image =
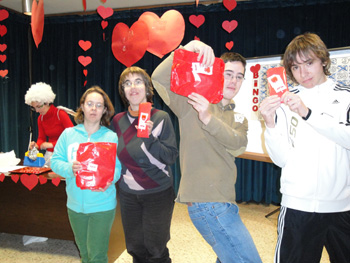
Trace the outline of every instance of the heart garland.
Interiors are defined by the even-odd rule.
[[[97,13],[102,17],[103,21],[101,22],[101,26],[103,30],[108,26],[108,22],[104,20],[113,15],[114,11],[113,9],[109,7],[105,8],[104,6],[99,6],[97,9]],[[105,34],[103,31],[103,41],[105,41]]]
[[[0,11],[0,21],[6,20],[9,16],[9,12],[7,10],[3,9],[1,10]],[[0,25],[0,36],[2,37],[7,34],[7,27],[3,25]],[[8,72],[8,70],[6,69],[1,69],[0,71],[0,75],[3,79],[4,78],[7,76]],[[7,58],[6,54],[0,54],[0,61],[4,64],[7,59]],[[5,44],[0,44],[0,51],[3,52],[7,49],[7,45]]]
[[[238,25],[238,22],[235,20],[230,21],[226,20],[222,23],[222,28],[230,34],[233,30],[235,30]],[[237,4],[236,0],[223,0],[223,4],[228,11],[230,12],[234,9],[236,8]],[[225,43],[225,47],[229,50],[233,49],[234,43],[233,41],[229,41]]]
[[[78,44],[85,52],[91,48],[92,47],[92,43],[90,41],[80,40],[78,43]],[[78,59],[79,62],[85,67],[91,63],[92,62],[92,58],[89,56],[79,56]],[[87,76],[88,72],[87,69],[84,68],[83,71],[84,77],[85,75],[84,87],[86,86],[87,82]]]
[[[11,177],[12,181],[16,183],[20,180],[24,186],[30,190],[32,190],[38,183],[39,181],[40,185],[46,184],[48,180],[47,177],[46,177],[42,175],[38,176],[35,174],[29,174],[31,175],[25,174],[21,174],[21,176],[20,176],[17,174],[12,174]],[[51,179],[52,184],[53,184],[56,186],[60,185],[61,179],[60,177],[56,177]],[[0,182],[3,182],[6,177],[5,174],[1,173],[0,174]]]
[[[38,176],[34,174],[29,175],[27,174],[22,174],[20,178],[21,181],[23,185],[29,189],[30,190],[32,190],[38,183]]]
[[[3,173],[1,173],[0,176],[0,181],[3,182],[5,178],[5,174]]]

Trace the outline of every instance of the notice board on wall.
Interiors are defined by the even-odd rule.
[[[267,155],[264,138],[265,125],[263,120],[258,111],[260,103],[264,98],[268,96],[268,85],[266,75],[267,70],[270,68],[283,66],[282,64],[281,55],[247,59],[247,62],[244,82],[243,82],[239,92],[234,99],[236,106],[235,111],[239,112],[245,115],[249,122],[248,139],[248,144],[246,152]],[[350,86],[350,47],[344,47],[346,48],[332,49],[330,51],[331,63],[330,70],[331,74],[330,78],[338,81],[341,85]],[[288,86],[290,89],[294,85],[292,81],[288,79]]]

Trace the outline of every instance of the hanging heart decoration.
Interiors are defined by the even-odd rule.
[[[200,38],[196,36],[195,35],[194,40],[196,40],[200,41]]]
[[[5,44],[0,44],[0,51],[3,52],[7,49],[7,45]]]
[[[99,6],[97,9],[97,13],[104,19],[105,19],[113,15],[114,12],[112,8],[108,7],[107,8],[103,6]]]
[[[33,1],[32,7],[31,26],[33,38],[37,48],[40,43],[41,43],[43,35],[44,25],[44,7],[43,0],[39,0],[38,4],[37,1]]]
[[[51,180],[52,184],[55,184],[53,185],[58,186],[60,183],[61,179],[58,177],[56,177]]]
[[[88,73],[88,71],[89,70],[85,69],[84,68],[83,73],[86,77]]]
[[[0,70],[0,76],[4,78],[8,73],[8,72],[7,68],[6,70]]]
[[[86,6],[87,8],[86,1],[87,0],[82,0],[83,8],[84,11],[86,11]]]
[[[202,15],[197,15],[199,16],[193,15],[192,14],[189,18],[190,23],[197,27],[198,29],[205,21],[205,17]]]
[[[7,27],[3,25],[0,25],[0,35],[2,38],[5,34],[6,36],[7,31]]]
[[[7,57],[5,56],[7,55],[0,55],[0,60],[3,64],[5,62]]]
[[[226,42],[225,47],[229,50],[231,50],[234,45],[234,42],[232,41],[228,41],[230,42]]]
[[[223,4],[227,10],[232,11],[235,7],[236,9],[237,4],[236,0],[223,0]]]
[[[0,176],[0,181],[3,182],[5,178],[5,174],[3,173],[1,173]]]
[[[148,27],[144,22],[140,21],[136,21],[130,28],[124,23],[118,23],[114,28],[112,35],[112,53],[116,59],[127,67],[131,66],[138,61],[143,57],[146,51],[149,44],[149,38]]]
[[[13,174],[12,173],[11,178],[15,183],[17,183],[19,179],[19,175],[17,174]]]
[[[106,0],[101,0],[102,3],[106,3]]]
[[[222,25],[223,29],[227,31],[229,33],[230,33],[234,30],[235,30],[238,25],[238,22],[235,20],[229,21],[227,20],[223,22]]]
[[[142,21],[145,22],[148,28],[149,36],[149,43],[147,51],[161,58],[166,54],[172,51],[177,47],[178,47],[183,39],[185,30],[185,22],[183,17],[179,11],[173,10],[169,10],[163,14],[160,19],[155,13],[151,12],[145,12],[139,17],[138,21]]]
[[[42,175],[39,176],[39,181],[42,186],[43,184],[47,183],[47,178]]]
[[[102,22],[101,20],[101,25],[102,29],[104,29],[108,26],[108,22],[103,20]]]
[[[29,175],[27,174],[22,174],[20,178],[21,181],[23,185],[29,189],[30,190],[32,190],[38,183],[38,176],[34,174]]]
[[[92,58],[89,56],[79,56],[78,59],[79,62],[85,67],[91,63],[92,62]]]
[[[85,51],[89,50],[90,49],[92,45],[90,41],[88,41],[80,40],[78,43],[81,48]]]
[[[2,21],[8,18],[9,16],[9,12],[7,10],[3,9],[1,10],[0,11],[0,21]]]

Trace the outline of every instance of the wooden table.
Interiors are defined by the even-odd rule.
[[[66,203],[67,197],[65,189],[66,185],[64,180],[60,180],[60,185],[56,186],[52,183],[51,178],[44,174],[44,176],[48,179],[46,183],[41,185],[40,182],[31,190],[27,189],[19,179],[16,184],[11,178],[11,176],[6,176],[2,183],[0,180],[0,232],[15,234],[37,236],[59,239],[70,240],[74,240],[74,236],[68,219]],[[118,204],[115,220],[112,229],[108,254],[109,258],[109,262],[114,262],[125,249],[124,233],[121,222],[120,208]]]

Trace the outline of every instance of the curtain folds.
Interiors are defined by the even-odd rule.
[[[56,94],[55,105],[62,105],[75,110],[78,106],[79,99],[85,89],[93,85],[99,85],[107,92],[115,106],[116,112],[125,110],[117,90],[119,75],[126,67],[115,59],[111,51],[111,40],[113,27],[121,21],[130,27],[144,11],[151,11],[160,16],[170,9],[178,10],[184,17],[186,29],[182,45],[197,37],[212,47],[217,56],[226,51],[225,42],[234,41],[233,51],[240,53],[248,58],[252,57],[282,54],[286,46],[292,38],[301,33],[309,31],[319,34],[329,48],[334,48],[348,46],[350,42],[350,19],[349,12],[350,0],[256,0],[254,1],[238,2],[237,8],[230,12],[221,4],[201,5],[166,7],[143,10],[138,9],[114,12],[113,16],[106,19],[108,26],[103,30],[101,24],[102,18],[97,15],[74,15],[45,17],[45,22],[43,39],[38,49],[34,44],[30,30],[30,18],[23,15],[10,12],[10,17],[1,23],[7,26],[8,34],[0,38],[1,44],[6,43],[8,47],[5,52],[7,59],[0,69],[9,68],[8,78],[0,78],[0,116],[1,120],[0,135],[0,151],[5,152],[15,150],[17,157],[22,157],[28,146],[30,119],[29,107],[24,104],[24,94],[31,84],[42,81],[51,85]],[[272,164],[242,159],[237,159],[238,176],[236,185],[238,201],[251,201],[267,203],[280,203],[279,187],[280,169]],[[162,60],[146,51],[145,56],[135,65],[145,69],[150,74]],[[170,113],[179,139],[179,131],[176,117],[172,114],[156,93],[153,105]],[[230,34],[223,30],[221,25],[224,20],[238,20],[238,27]],[[205,16],[205,23],[198,29],[188,22],[192,14]],[[91,56],[93,62],[84,68],[78,61],[78,56]],[[177,189],[180,178],[179,163],[173,167],[175,188]],[[93,46],[85,52],[78,45],[79,40],[89,40]],[[37,135],[36,114],[34,114],[34,140]],[[82,73],[85,68],[88,72],[87,77]]]

